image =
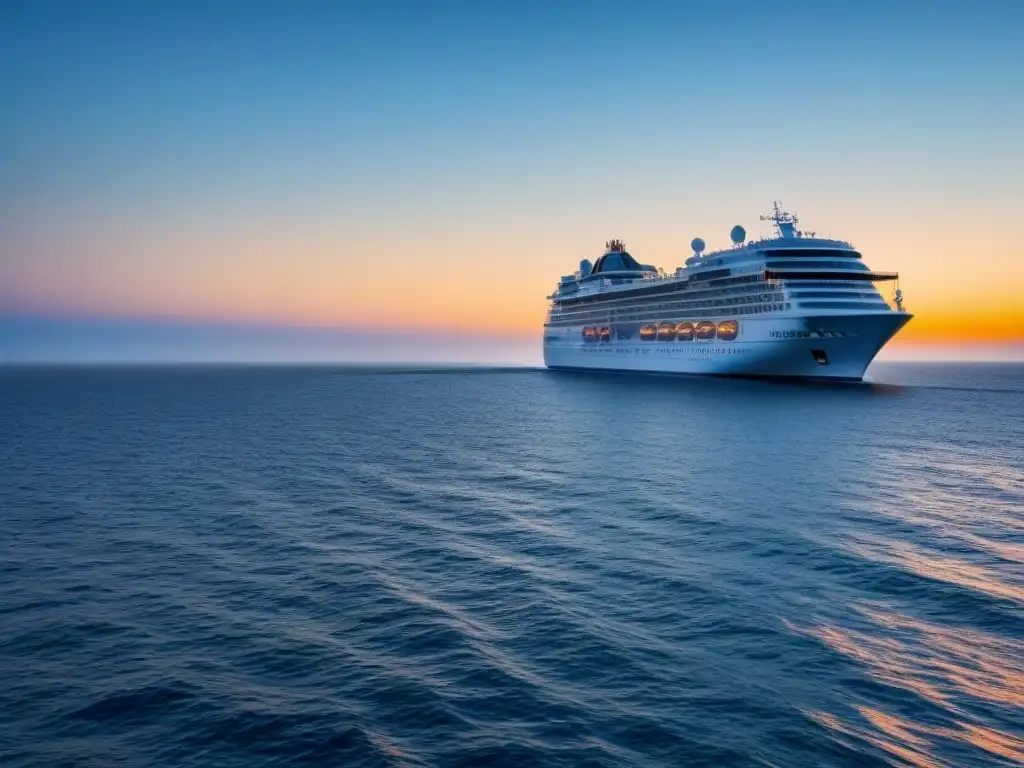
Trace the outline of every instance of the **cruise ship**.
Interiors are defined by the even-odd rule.
[[[897,273],[872,271],[851,243],[817,236],[798,229],[798,219],[775,202],[772,213],[759,218],[774,225],[775,237],[749,241],[742,225],[732,228],[730,248],[706,253],[703,239],[693,239],[691,256],[671,274],[638,262],[619,240],[611,240],[595,263],[583,260],[577,273],[562,277],[552,295],[544,329],[544,361],[548,368],[726,376],[799,378],[859,381],[878,352],[913,316],[905,310]],[[889,302],[878,289],[881,283],[892,286]]]

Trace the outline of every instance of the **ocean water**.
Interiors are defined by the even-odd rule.
[[[878,365],[871,384],[834,386],[558,373],[530,369],[266,368],[0,368],[0,764],[18,766],[862,766],[1006,766],[1024,763],[1024,365]]]

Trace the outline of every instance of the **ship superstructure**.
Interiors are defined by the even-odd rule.
[[[619,240],[611,240],[593,266],[585,259],[576,273],[562,277],[553,295],[544,330],[544,356],[547,367],[744,376],[799,377],[859,380],[878,351],[912,317],[904,308],[897,274],[871,270],[851,243],[800,231],[797,218],[775,204],[770,214],[760,217],[774,225],[776,237],[748,241],[742,226],[732,228],[732,247],[706,254],[704,241],[697,237],[691,244],[693,253],[671,275],[636,260]],[[884,282],[894,285],[891,305],[876,287]]]

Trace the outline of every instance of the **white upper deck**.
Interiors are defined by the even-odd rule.
[[[553,295],[547,297],[555,302],[598,294],[617,294],[648,285],[650,281],[683,283],[692,280],[705,280],[720,277],[763,273],[768,275],[770,270],[798,270],[800,275],[809,276],[820,273],[823,278],[829,275],[849,276],[854,279],[894,279],[892,274],[871,272],[850,242],[828,238],[819,238],[812,232],[803,232],[797,228],[798,218],[782,210],[776,202],[771,213],[760,218],[774,224],[777,236],[748,241],[743,227],[735,226],[732,232],[733,246],[704,254],[704,241],[698,238],[693,241],[693,255],[671,273],[638,263],[625,249],[622,241],[612,240],[606,244],[607,250],[592,268],[585,259],[576,274],[564,276]],[[785,272],[778,272],[777,277],[786,277]]]

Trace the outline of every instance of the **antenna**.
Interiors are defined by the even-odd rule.
[[[797,216],[789,213],[782,209],[780,201],[773,201],[773,213],[759,216],[761,221],[770,221],[774,223],[780,238],[786,238],[801,237],[800,231],[796,229],[796,225],[799,221]]]

